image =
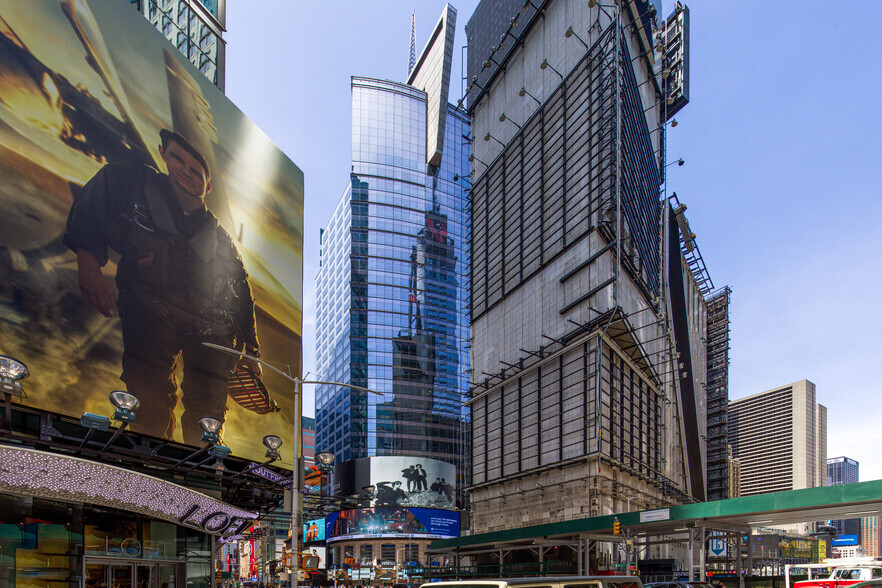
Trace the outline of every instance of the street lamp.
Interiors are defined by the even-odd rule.
[[[20,398],[26,397],[20,381],[28,377],[29,373],[27,366],[22,362],[11,356],[0,354],[0,390],[3,394],[5,399],[5,424],[10,430],[12,426],[11,412],[12,396]]]
[[[402,569],[402,565],[399,563],[398,554],[406,550],[408,547],[402,547],[397,549],[396,550],[396,581],[398,581],[401,575]]]
[[[292,476],[292,509],[291,524],[292,546],[292,569],[290,587],[294,588],[297,584],[298,561],[300,552],[298,535],[300,528],[302,516],[302,495],[299,486],[300,476],[303,470],[302,461],[302,395],[301,390],[303,384],[315,384],[341,386],[382,396],[380,392],[366,388],[345,383],[314,380],[304,380],[298,377],[294,377],[280,370],[267,362],[234,349],[203,341],[203,345],[219,351],[255,362],[271,370],[294,384],[295,417],[294,422],[294,432],[295,452]]]

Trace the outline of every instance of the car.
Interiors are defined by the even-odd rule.
[[[512,578],[474,579],[425,583],[420,588],[642,588],[640,578],[631,576],[565,576],[563,577],[524,577]]]
[[[706,582],[696,581],[675,581],[663,581],[644,584],[644,588],[718,588],[719,585],[712,585]]]

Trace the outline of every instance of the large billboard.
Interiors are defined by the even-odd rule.
[[[460,536],[460,513],[455,511],[423,508],[388,507],[369,508],[346,510],[326,516],[326,537],[328,541],[380,538],[409,538],[434,539],[455,538]]]
[[[29,365],[25,404],[77,417],[87,411],[110,416],[109,392],[126,389],[140,399],[134,431],[201,446],[199,419],[208,416],[225,422],[222,440],[237,455],[263,460],[262,434],[282,436],[283,461],[293,462],[293,383],[274,373],[259,374],[258,364],[239,360],[202,343],[240,349],[298,374],[301,368],[303,173],[129,3],[113,0],[0,0],[0,282],[0,353],[12,355]]]
[[[333,481],[333,494],[340,496],[359,496],[369,502],[370,506],[400,506],[457,509],[456,469],[454,465],[441,460],[408,456],[376,456],[347,461],[335,465]],[[373,492],[366,491],[372,486]]]

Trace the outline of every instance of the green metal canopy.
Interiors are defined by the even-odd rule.
[[[431,545],[432,551],[456,551],[553,538],[594,537],[613,537],[613,524],[616,519],[633,534],[667,535],[698,527],[719,530],[745,531],[750,528],[827,520],[882,515],[882,479],[866,482],[779,492],[714,501],[565,521],[466,536],[456,539],[435,540]]]

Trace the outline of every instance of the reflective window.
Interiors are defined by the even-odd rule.
[[[383,393],[379,397],[332,386],[320,386],[316,392],[316,447],[337,453],[337,460],[374,455],[396,455],[413,452],[457,464],[466,473],[468,410],[461,405],[468,388],[469,349],[468,298],[470,265],[467,186],[469,143],[461,138],[469,134],[469,123],[451,107],[448,112],[444,156],[434,176],[426,166],[426,100],[424,92],[394,82],[353,78],[352,172],[349,184],[322,235],[322,260],[317,282],[317,366],[322,380],[350,382]]]

